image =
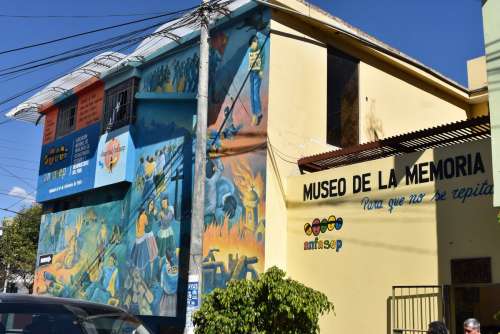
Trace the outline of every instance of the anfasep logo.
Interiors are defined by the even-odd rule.
[[[329,219],[323,218],[321,221],[319,218],[315,218],[312,223],[306,223],[304,227],[304,231],[307,236],[309,236],[312,234],[317,237],[320,233],[324,233],[328,231],[339,230],[343,227],[343,219],[340,217],[336,218],[333,214],[327,218]]]
[[[304,250],[310,250],[331,249],[339,252],[342,247],[342,240],[338,239],[333,239],[321,240],[318,236],[327,232],[338,231],[342,228],[344,222],[342,218],[331,215],[327,218],[322,219],[316,218],[310,223],[306,223],[304,226],[304,233],[308,236],[313,236],[316,238],[313,240],[308,240],[304,242]]]
[[[47,265],[52,264],[53,256],[53,254],[46,254],[48,255],[43,255],[39,257],[39,265]]]

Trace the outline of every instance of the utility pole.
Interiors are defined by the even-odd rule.
[[[197,282],[197,294],[194,300],[190,297],[191,305],[187,305],[188,309],[186,323],[185,333],[192,333],[191,310],[199,308],[201,301],[203,236],[204,216],[205,189],[207,147],[207,124],[208,102],[208,84],[209,62],[209,7],[209,0],[202,0],[200,11],[200,45],[199,68],[197,103],[196,132],[195,160],[194,173],[194,182],[192,200],[191,236],[190,249],[189,274],[190,278],[189,281],[188,294],[194,292],[192,288],[194,287],[193,283]]]

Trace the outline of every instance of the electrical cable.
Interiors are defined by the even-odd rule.
[[[198,6],[194,6],[188,8],[159,15],[154,16],[137,20],[130,21],[119,24],[108,26],[87,31],[58,38],[51,40],[27,45],[11,49],[0,51],[0,55],[15,52],[46,45],[62,41],[95,33],[118,28],[121,27],[151,20],[164,17],[182,13],[198,8]]]
[[[19,200],[15,202],[7,207],[6,209],[10,209],[14,207],[20,203],[24,201],[23,200]],[[27,194],[30,196],[34,196],[36,192],[36,190],[34,190]]]
[[[90,53],[94,53],[108,49],[108,48],[121,45],[125,43],[128,43],[126,47],[127,48],[134,44],[139,40],[143,40],[148,37],[156,35],[165,33],[163,30],[155,33],[134,38],[133,39],[115,43],[111,45],[107,45],[103,47],[85,52],[79,54],[61,58],[45,63],[37,65],[27,68],[6,73],[0,74],[0,78],[1,77],[8,74],[15,73],[29,69],[57,63],[67,60],[79,57]],[[31,92],[37,90],[54,81],[54,79],[49,79],[36,86],[16,94],[5,99],[0,101],[0,105],[2,105],[13,100],[14,100]],[[178,26],[176,25],[171,27],[171,29],[177,29],[183,26]]]
[[[38,169],[22,167],[17,165],[7,165],[2,163],[1,165],[0,163],[0,167],[1,166],[8,168],[22,169],[31,171],[38,172]]]
[[[41,58],[34,60],[29,61],[24,63],[2,68],[0,68],[0,72],[4,72],[8,70],[14,69],[46,60],[67,54],[70,54],[76,51],[80,51],[94,46],[98,46],[102,45],[106,43],[110,43],[118,41],[125,38],[130,37],[139,33],[155,28],[164,24],[172,21],[176,19],[176,18],[168,21],[164,21],[150,25],[146,27],[127,32],[120,35],[108,38],[79,47],[60,52]]]
[[[35,189],[32,184],[27,183],[26,179],[20,177],[12,172],[8,169],[2,166],[0,166],[0,169],[4,171],[10,175],[11,176],[24,183],[29,186],[33,189]]]
[[[155,15],[165,13],[161,11],[154,11],[156,12],[134,13],[116,13],[112,14],[92,15],[18,15],[0,14],[0,18],[12,18],[43,19],[47,18],[49,19],[58,18],[56,19],[63,18],[61,19],[72,18],[81,19],[94,18],[98,18],[121,17],[129,17],[138,16]]]
[[[34,202],[34,201],[33,197],[31,197],[20,195],[9,193],[4,192],[0,192],[0,195],[5,196],[11,197],[24,200],[29,200]]]

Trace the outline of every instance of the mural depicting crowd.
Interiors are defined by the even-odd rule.
[[[176,316],[177,301],[178,261],[180,230],[179,214],[182,189],[182,168],[181,149],[184,141],[181,138],[144,147],[137,151],[137,174],[131,192],[124,200],[43,215],[38,252],[38,256],[52,255],[52,263],[45,265],[39,263],[36,275],[35,293],[77,298],[123,307],[134,314],[143,315]]]
[[[34,293],[85,299],[119,306],[139,315],[176,316],[179,269],[180,231],[183,214],[181,206],[184,165],[187,152],[184,139],[190,136],[192,129],[192,115],[184,110],[165,107],[166,100],[139,102],[135,130],[135,178],[126,196],[121,200],[54,213],[47,213],[42,220],[38,256],[53,254],[51,263],[38,263]],[[210,81],[208,123],[208,157],[206,169],[203,251],[203,284],[205,293],[224,286],[231,279],[251,279],[264,270],[265,238],[266,223],[265,218],[266,146],[268,83],[268,25],[262,14],[257,13],[232,28],[212,33],[211,42]],[[168,93],[196,93],[199,61],[196,47],[162,61],[144,70],[140,86],[143,92]]]
[[[157,65],[154,69],[145,75],[142,90],[146,92],[165,93],[195,93],[197,90],[199,67],[199,58],[198,53],[190,51],[191,55],[182,57],[177,57]]]

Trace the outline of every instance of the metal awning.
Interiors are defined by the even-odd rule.
[[[356,163],[368,161],[396,155],[421,151],[432,148],[446,146],[484,138],[490,138],[490,122],[489,115],[479,117],[407,133],[380,140],[354,146],[311,156],[302,158],[297,161],[301,172],[315,172]]]

